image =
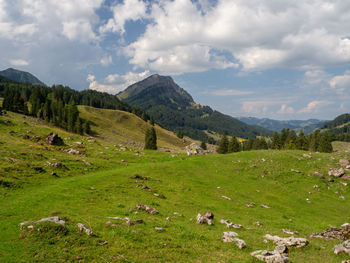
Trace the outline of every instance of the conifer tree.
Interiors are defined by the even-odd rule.
[[[321,137],[320,142],[318,147],[318,151],[323,152],[329,153],[333,151],[333,150],[330,137],[328,133],[321,135]]]
[[[280,137],[278,133],[279,132],[274,132],[272,139],[271,145],[271,149],[281,149],[281,144]]]
[[[296,148],[300,150],[307,150],[308,148],[308,141],[305,135],[304,136],[304,132],[301,130],[298,135],[298,136],[296,140]]]
[[[89,121],[85,121],[84,125],[83,126],[84,131],[85,133],[90,135],[91,134],[91,130],[90,123]]]
[[[249,151],[253,149],[254,142],[255,140],[251,138],[250,137],[244,145],[244,149],[245,151]]]
[[[157,140],[156,133],[154,127],[152,127],[146,131],[145,138],[145,145],[144,149],[157,150]]]
[[[320,134],[319,130],[316,130],[311,136],[310,140],[309,149],[311,151],[317,151],[319,147],[319,140]]]
[[[217,152],[221,154],[224,154],[228,152],[228,144],[229,144],[226,134],[223,134],[221,139],[219,143],[219,147],[217,148]]]
[[[234,136],[233,136],[230,141],[228,145],[228,153],[239,152],[240,150],[240,146],[238,142],[236,137]]]
[[[205,141],[202,141],[200,146],[203,150],[207,150],[207,147]]]
[[[289,129],[286,130],[284,127],[281,132],[280,140],[281,144],[281,149],[285,148],[286,141],[289,133]]]

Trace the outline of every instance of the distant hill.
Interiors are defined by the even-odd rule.
[[[35,85],[46,86],[45,84],[33,75],[31,73],[18,70],[11,68],[9,68],[3,71],[0,71],[0,76],[5,77],[5,78],[16,82],[23,83],[27,83]]]
[[[326,123],[322,126],[321,131],[323,132],[327,132],[334,135],[337,140],[350,142],[350,114],[348,113],[340,115],[333,120]]]
[[[221,113],[212,109],[208,106],[203,106],[195,103],[190,94],[176,84],[170,76],[162,76],[155,74],[145,79],[130,86],[122,92],[118,94],[118,97],[132,106],[146,111],[158,123],[170,130],[175,131],[180,131],[184,134],[194,139],[205,140],[212,136],[211,134],[227,134],[246,138],[261,135],[271,135],[270,131],[260,127],[248,125],[230,116]]]
[[[313,119],[305,120],[275,120],[267,118],[263,118],[261,119],[253,117],[238,117],[239,120],[250,125],[257,125],[273,131],[277,131],[280,132],[283,128],[297,131],[302,130],[307,134],[312,133],[314,130],[322,127],[326,121],[324,120]]]
[[[349,123],[350,121],[350,114],[348,113],[340,115],[333,120],[326,123],[322,126],[322,129],[329,129],[340,128],[340,126],[343,126]]]
[[[0,83],[8,83],[13,82],[13,81],[7,78],[0,75]]]

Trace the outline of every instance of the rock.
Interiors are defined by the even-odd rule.
[[[183,217],[181,216],[184,216],[180,213],[176,212],[172,213],[177,216]]]
[[[206,151],[204,150],[199,146],[195,143],[193,143],[191,144],[186,146],[185,149],[186,151],[188,156],[192,155],[201,154],[205,154]]]
[[[350,263],[350,260],[344,260],[342,261],[340,262],[342,263]]]
[[[50,222],[61,225],[63,227],[65,227],[65,221],[61,219],[57,216],[52,217],[44,218],[43,218],[37,221],[26,221],[19,224],[19,225],[22,230],[23,226],[30,224],[36,224],[46,222]]]
[[[105,160],[109,160],[109,157],[108,156],[104,156],[103,157]]]
[[[221,219],[220,222],[221,224],[225,224],[227,228],[232,228],[239,229],[243,228],[243,226],[239,224],[235,224],[227,220]]]
[[[84,224],[80,223],[78,223],[77,226],[78,227],[80,232],[84,232],[83,231],[88,235],[89,235],[89,236],[93,234],[92,230]]]
[[[208,211],[206,213],[205,211],[204,217],[205,217],[212,220],[214,219],[214,214],[212,212]]]
[[[46,137],[45,141],[47,144],[54,145],[63,145],[63,141],[62,138],[61,138],[57,135],[59,134],[51,133]]]
[[[344,175],[340,178],[344,180],[350,181],[350,176],[346,175]]]
[[[350,163],[348,159],[341,159],[340,158],[339,163],[342,167],[348,167],[346,166],[350,165]]]
[[[288,229],[282,229],[283,233],[291,235],[298,235],[300,234],[296,231],[292,231]]]
[[[12,122],[9,120],[4,120],[4,123],[9,124]]]
[[[275,247],[274,251],[280,252],[279,253],[284,255],[287,256],[289,250],[287,246],[283,245],[279,245]]]
[[[325,178],[324,175],[316,171],[315,170],[314,175],[321,179],[324,179]]]
[[[164,228],[160,227],[155,227],[155,230],[158,232],[163,232],[166,230]]]
[[[297,173],[302,173],[300,171],[295,169],[291,169],[291,171]]]
[[[266,208],[271,208],[266,204],[262,204],[261,207]]]
[[[221,195],[222,198],[228,200],[233,200],[231,198],[223,195],[222,197]]]
[[[259,251],[255,251],[250,254],[251,256],[256,258],[267,263],[288,263],[288,257],[282,254],[277,251],[271,251],[261,250],[257,250]]]
[[[312,156],[308,154],[303,154],[303,157],[310,159],[312,159]]]
[[[212,220],[204,215],[203,217],[199,212],[196,218],[197,222],[197,223],[201,224],[205,224],[212,225]]]
[[[323,231],[325,232],[318,233],[314,233],[310,235],[310,237],[315,238],[331,239],[342,240],[346,240],[350,239],[350,225],[349,223],[345,223],[340,227],[339,228],[332,226],[327,230]]]
[[[341,181],[340,183],[345,186],[349,185],[345,182]]]
[[[350,257],[350,239],[347,240],[340,244],[336,245],[335,246],[333,250],[336,255],[338,255],[338,254],[343,252],[349,255]]]
[[[296,238],[292,236],[291,237],[283,238],[278,236],[274,236],[267,234],[264,237],[265,239],[270,240],[277,244],[278,245],[284,245],[288,247],[291,246],[295,246],[299,248],[308,245],[308,240],[304,238]]]
[[[258,222],[253,223],[259,227],[262,227],[263,225],[260,221],[256,221]]]
[[[252,207],[256,206],[255,205],[255,203],[251,202],[252,203],[247,203],[246,206],[251,208]]]
[[[328,171],[328,175],[331,176],[338,177],[342,177],[345,173],[343,168],[333,168],[335,169],[331,169]]]
[[[108,243],[108,241],[98,241],[98,245],[101,246],[109,244]]]
[[[76,150],[72,148],[71,148],[67,150],[67,153],[70,154],[81,154],[80,151]]]
[[[131,177],[131,179],[137,179],[144,180],[148,180],[148,178],[147,177],[143,177],[137,174],[136,175]]]
[[[222,241],[226,243],[233,242],[233,239],[237,237],[239,235],[235,232],[231,231],[227,232],[224,232],[222,237]]]
[[[327,181],[330,182],[334,182],[334,179],[330,177],[328,177]]]
[[[144,186],[141,186],[141,189],[149,191],[151,191],[151,188],[146,185],[142,185]]]
[[[157,214],[159,213],[156,209],[146,205],[142,204],[138,204],[137,207],[137,209],[146,211],[147,213],[152,214]]]

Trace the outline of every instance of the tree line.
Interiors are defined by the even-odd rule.
[[[91,90],[77,91],[70,88],[59,85],[50,87],[18,83],[0,83],[0,97],[4,98],[2,108],[6,110],[15,112],[40,118],[66,130],[82,134],[84,133],[91,134],[90,121],[80,118],[77,105],[85,105],[99,108],[121,110],[133,113],[141,118],[145,121],[149,121],[154,125],[154,120],[147,115],[144,111],[131,107],[127,104],[121,101],[114,95]]]
[[[336,136],[328,133],[320,133],[319,129],[313,133],[309,135],[305,135],[303,131],[300,131],[297,135],[294,130],[284,129],[279,133],[274,131],[272,138],[258,137],[254,139],[250,138],[240,145],[238,142],[236,137],[232,137],[230,141],[224,133],[222,136],[217,149],[217,152],[222,154],[241,151],[258,150],[265,149],[288,150],[299,150],[325,152],[331,152],[333,151],[331,142],[337,139]]]

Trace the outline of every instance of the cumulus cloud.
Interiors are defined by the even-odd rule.
[[[350,89],[350,70],[348,70],[342,75],[334,76],[329,82],[329,84],[332,90],[336,91],[338,93],[342,94],[346,91],[349,91]]]
[[[285,104],[282,104],[280,110],[276,113],[282,115],[289,114],[293,114],[295,113],[295,109],[294,111],[293,107],[289,107]]]
[[[110,55],[107,55],[100,59],[100,64],[105,67],[108,66],[113,63],[112,58]]]
[[[266,114],[271,106],[274,106],[279,104],[281,103],[275,100],[263,99],[259,100],[244,101],[240,104],[242,104],[241,109],[242,113],[249,114],[257,114],[261,115],[262,114]]]
[[[244,91],[232,89],[219,89],[221,90],[217,90],[210,92],[210,93],[217,96],[235,96],[246,95],[253,94],[253,92],[251,91]]]
[[[299,112],[300,113],[310,113],[319,111],[320,109],[321,108],[329,105],[333,103],[329,101],[321,100],[320,101],[314,100],[316,101],[311,101],[306,107],[301,109]]]
[[[112,94],[116,94],[121,91],[128,87],[130,85],[143,79],[147,77],[150,73],[147,69],[146,71],[140,73],[128,72],[127,73],[123,75],[117,74],[112,74],[107,76],[102,83],[96,80],[95,76],[90,74],[88,75],[87,80],[89,83],[89,89],[96,90],[102,92],[106,92]]]
[[[25,60],[21,59],[20,59],[12,59],[9,61],[12,66],[26,66],[30,64]]]
[[[125,54],[130,58],[129,62],[136,67],[147,68],[157,71],[166,71],[171,73],[198,72],[210,69],[236,67],[238,63],[244,71],[257,71],[273,68],[289,68],[308,69],[338,65],[350,62],[350,46],[349,33],[344,24],[350,24],[350,4],[343,1],[320,0],[310,1],[298,0],[288,3],[284,1],[256,0],[251,1],[239,0],[218,0],[216,4],[211,4],[207,1],[164,0],[151,3],[138,0],[125,0],[123,4],[116,5],[113,10],[115,17],[107,22],[100,30],[104,32],[124,32],[124,25],[126,21],[147,18],[150,22],[147,26],[145,32],[135,41],[125,48]],[[136,6],[135,10],[122,12],[121,10],[127,10],[131,2]],[[219,53],[227,53],[231,56],[220,56]]]

